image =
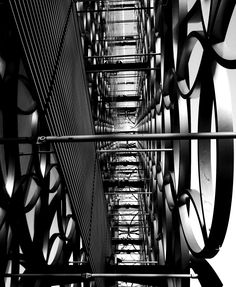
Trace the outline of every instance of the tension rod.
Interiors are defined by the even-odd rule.
[[[127,54],[123,55],[112,55],[96,56],[86,56],[83,58],[92,59],[96,58],[101,59],[99,58],[103,59],[110,58],[114,58],[118,57],[116,58],[127,57],[133,57],[148,56],[161,55],[161,53],[143,53],[141,54],[129,54],[125,55]]]
[[[137,263],[149,263],[147,264],[151,263],[156,264],[160,262],[158,261],[152,261],[138,260],[122,260],[122,262],[120,262],[120,266],[122,264]]]
[[[169,148],[165,148],[161,149],[132,149],[134,150],[128,149],[117,149],[97,150],[97,153],[124,153],[122,152],[127,153],[146,152],[166,152],[173,151],[173,149]]]
[[[145,274],[139,274],[141,273],[136,274],[132,273],[133,274],[117,273],[79,273],[75,274],[63,273],[23,273],[22,274],[18,273],[6,273],[4,274],[0,274],[0,277],[34,277],[38,278],[51,277],[78,277],[86,279],[99,278],[151,278],[190,278],[194,279],[198,278],[198,275],[192,274],[177,274],[179,273],[173,274]]]
[[[103,69],[99,69],[95,68],[93,69],[91,68],[90,70],[88,69],[87,68],[86,73],[99,73],[108,72],[110,73],[131,71],[145,71],[158,70],[161,68],[153,68],[137,67],[133,68],[135,67],[126,68],[122,67],[123,68],[117,68],[111,69],[113,68],[107,69],[109,68]],[[135,63],[124,63],[127,64],[137,64]],[[95,67],[96,67],[96,65],[92,65]],[[136,63],[139,64],[141,63]],[[141,64],[143,64],[142,62]],[[107,64],[103,64],[105,65]],[[120,65],[122,65],[121,63]],[[107,66],[103,66],[105,67]]]
[[[16,143],[21,144],[21,143],[28,144],[26,143],[32,144],[34,143],[41,144],[49,142],[55,143],[58,142],[88,142],[111,141],[125,141],[148,140],[187,140],[210,139],[236,139],[236,132],[201,132],[199,133],[169,133],[137,134],[113,134],[91,135],[81,135],[59,136],[41,136],[36,139],[31,137],[26,137],[4,138],[0,138],[0,144],[12,143]]]
[[[107,195],[111,195],[126,194],[137,194],[135,195],[139,194],[143,194],[148,195],[152,194],[152,192],[144,192],[130,191],[121,191],[119,192],[107,192],[103,194]]]
[[[236,132],[206,132],[202,133],[164,133],[142,134],[113,134],[93,135],[89,135],[55,136],[43,136],[39,137],[37,142],[38,144],[42,143],[51,142],[86,142],[109,141],[122,141],[145,140],[182,140],[205,139],[232,139],[236,138]]]
[[[134,7],[130,8],[119,8],[103,9],[99,9],[89,10],[91,9],[85,10],[78,10],[77,13],[86,13],[103,12],[111,12],[122,11],[126,11],[143,10],[150,10],[155,8],[153,7]]]

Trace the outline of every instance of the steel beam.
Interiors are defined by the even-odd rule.
[[[199,133],[171,133],[149,134],[113,134],[91,135],[81,135],[59,136],[41,136],[36,139],[32,137],[28,137],[4,138],[0,138],[0,144],[13,143],[17,143],[34,144],[32,143],[42,144],[47,142],[51,142],[55,143],[60,142],[88,142],[111,141],[124,141],[161,140],[189,140],[212,139],[236,139],[236,132],[201,132]]]
[[[87,13],[91,12],[89,13],[100,12],[108,12],[125,11],[142,10],[150,10],[155,8],[153,7],[149,6],[151,7],[140,7],[124,8],[119,8],[105,9],[107,10],[101,9],[85,10],[78,10],[77,13]],[[81,2],[83,1],[79,1],[77,2]]]
[[[103,183],[105,187],[115,187],[117,186],[122,188],[127,187],[136,187],[143,188],[144,186],[144,180],[134,180],[136,181],[128,180],[104,180]]]
[[[113,224],[111,228],[117,228],[119,229],[121,227],[133,228],[134,227],[139,227],[141,226],[140,223],[135,223],[129,224],[130,223],[125,224],[119,223],[116,224],[117,223]],[[132,244],[138,244],[140,243],[135,243],[136,241],[134,242],[129,243]],[[114,244],[124,244],[122,243],[117,243],[111,242]],[[127,244],[126,241],[125,244]]]
[[[118,94],[117,93],[132,92],[136,92],[137,94],[137,89],[132,90],[128,89],[122,89],[124,90],[118,89],[120,90],[110,92],[110,96],[114,96]],[[115,94],[112,94],[113,93]]]
[[[144,194],[149,195],[153,193],[151,192],[137,191],[121,191],[117,192],[107,192],[103,193],[106,195],[110,195],[125,194],[131,194],[135,193],[136,194]]]
[[[137,108],[139,108],[139,105],[135,105],[137,106],[129,106],[131,107],[127,106],[121,106],[123,107],[119,106],[112,106],[111,109],[114,110],[124,110],[130,113],[133,111],[137,111]]]
[[[135,23],[139,22],[138,19],[130,19],[126,20],[119,20],[111,21],[107,21],[107,24],[111,24],[124,23]]]
[[[131,102],[136,101],[134,102],[141,101],[143,100],[139,98],[141,97],[139,96],[116,96],[112,97],[114,96],[108,96],[110,97],[106,97],[104,100],[104,102]],[[103,102],[102,100],[101,102]]]
[[[143,239],[142,238],[140,239],[141,238],[135,239],[130,239],[132,238],[128,239],[116,238],[112,238],[112,244],[117,244],[115,245],[121,244],[125,245],[130,244],[141,245],[143,243]]]
[[[88,64],[86,67],[86,72],[91,72],[89,73],[96,72],[113,72],[132,71],[144,70],[150,69],[149,66],[150,65],[146,62],[139,62],[137,63],[108,63],[92,65],[93,64]]]
[[[150,261],[146,260],[148,261],[142,260],[121,260],[123,261],[119,264],[125,264],[134,263],[141,264],[139,263],[144,264],[142,263],[147,264],[156,264],[160,262],[156,261],[151,260],[153,261]]]
[[[44,136],[38,137],[37,144],[49,142],[87,142],[110,141],[120,141],[153,140],[188,140],[211,139],[232,139],[236,138],[236,132],[201,132],[199,133],[164,133],[142,134],[114,134],[92,135],[82,135],[60,136]],[[24,142],[31,142],[34,140],[31,138],[1,138],[0,143],[15,142],[23,143]]]
[[[126,209],[133,208],[137,209],[141,206],[138,204],[134,205],[133,203],[133,205],[129,204],[122,204],[118,205],[114,205],[113,208],[116,210],[122,209]],[[136,211],[137,213],[137,210]]]
[[[140,38],[134,38],[118,39],[107,38],[103,39],[94,40],[97,42],[113,42],[111,43],[115,42],[119,42],[117,43],[119,44],[123,42],[127,42],[125,41],[130,42],[134,42],[138,40],[140,40]]]
[[[116,110],[127,109],[128,110],[132,108],[132,109],[136,109],[140,107],[140,106],[136,101],[135,103],[137,104],[130,106],[116,106],[116,103],[114,102],[112,102],[111,107],[111,109]]]
[[[119,152],[117,153],[113,153],[118,155],[116,156],[120,155],[118,156],[132,157],[133,157],[138,155],[138,152],[130,152],[132,153],[126,152]]]
[[[110,75],[109,78],[111,79],[115,79],[126,78],[124,79],[131,78],[140,78],[141,76],[141,75],[137,73],[135,74],[128,74],[124,75],[126,74],[120,75]]]
[[[120,82],[112,83],[113,86],[122,85],[134,85],[139,83],[132,81],[127,81],[125,82]]]
[[[95,152],[100,153],[129,153],[146,152],[169,152],[174,150],[171,148],[161,148],[159,149],[133,149],[135,150],[127,149],[118,149],[98,150]]]
[[[87,69],[86,67],[86,72],[89,73],[103,73],[107,72],[112,73],[124,72],[133,71],[137,71],[146,72],[154,70],[159,70],[159,67],[155,68],[143,67],[138,67],[138,66],[134,68],[128,67],[127,68],[123,67],[119,67],[115,68],[116,67],[109,69],[107,66],[105,70],[102,70],[97,67],[99,64],[96,65],[93,66],[95,67],[91,67],[91,66]],[[125,63],[123,64],[113,64],[116,65],[125,65]],[[136,64],[135,62],[134,64]],[[129,64],[130,66],[130,63]]]
[[[124,166],[131,165],[136,165],[134,166],[140,165],[140,162],[139,161],[135,162],[122,161],[118,161],[114,162],[116,161],[112,162],[113,161],[109,162],[109,164],[114,165],[120,165]]]
[[[134,40],[130,41],[121,41],[114,43],[112,43],[108,46],[136,46],[137,45],[136,41],[137,43],[137,40]]]
[[[95,40],[99,42],[102,41],[135,41],[140,39],[140,36],[138,35],[130,35],[126,34],[128,35],[114,35],[107,37],[105,37],[101,39]]]
[[[132,221],[132,224],[133,224],[137,225],[138,223],[138,226],[142,227],[142,225],[144,221],[143,220],[139,220],[133,221],[131,220],[133,219],[126,220],[128,219],[121,219],[123,220],[118,220],[112,223],[114,224],[120,222],[118,223],[124,224],[128,224],[124,226],[128,226],[130,222]],[[127,223],[128,221],[129,223]],[[115,225],[114,227],[116,227]]]
[[[129,57],[133,57],[150,56],[161,55],[161,53],[143,53],[139,54],[133,54],[117,55],[112,55],[96,56],[85,56],[84,58],[88,59],[92,59],[96,58],[101,59],[118,58],[120,58],[125,57],[125,58]]]
[[[126,213],[118,212],[120,213],[115,212],[113,213],[109,212],[108,215],[109,216],[111,217],[116,216],[133,216],[131,217],[135,216],[139,216],[143,215],[139,212],[137,212],[136,210],[132,212],[135,212],[133,213]],[[149,215],[149,213],[145,213],[144,215]]]
[[[172,274],[130,274],[121,273],[123,274],[113,273],[79,273],[75,274],[61,273],[48,273],[50,274],[44,273],[3,273],[5,274],[0,274],[0,278],[8,277],[13,278],[42,278],[63,277],[76,277],[85,279],[98,278],[190,278],[194,279],[198,278],[198,275],[190,274],[182,274],[178,273]]]
[[[115,253],[128,253],[126,254],[135,253],[140,253],[144,250],[142,249],[138,249],[132,248],[134,249],[115,249]]]
[[[37,151],[37,154],[53,154],[56,152],[54,151]],[[19,156],[31,156],[35,154],[33,153],[25,153],[21,152],[20,154],[19,152]]]
[[[128,174],[133,173],[136,171],[143,171],[146,169],[142,168],[135,168],[132,170],[129,169],[131,168],[116,168],[116,172],[117,171],[125,173],[130,173]]]

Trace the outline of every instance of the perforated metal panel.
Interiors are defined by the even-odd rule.
[[[69,1],[30,1],[10,1],[11,6],[19,32],[29,66],[48,125],[51,135],[90,134],[94,132],[91,115],[81,51],[73,3]],[[94,272],[100,272],[104,270],[105,257],[110,255],[110,240],[106,214],[106,209],[100,172],[96,157],[94,143],[57,143],[55,148],[68,188],[84,242],[90,257],[91,265]]]

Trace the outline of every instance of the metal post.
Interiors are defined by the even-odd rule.
[[[148,240],[147,221],[144,213],[145,213],[143,198],[140,196],[138,196],[140,202],[141,210],[141,214],[143,221],[144,224],[142,224],[141,229],[143,230],[143,234],[144,238],[146,244],[144,244],[144,249],[145,253],[144,254],[147,259],[147,254],[150,253],[148,246],[149,246]]]

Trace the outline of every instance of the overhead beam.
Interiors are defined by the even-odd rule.
[[[123,261],[119,263],[124,264],[134,263],[141,264],[139,263],[143,264],[156,264],[160,262],[159,261],[149,260],[121,260]],[[145,265],[141,265],[144,266],[145,266]],[[150,265],[147,265],[148,266]]]
[[[111,195],[126,194],[130,194],[133,195],[131,194],[139,195],[137,194],[151,195],[152,193],[153,192],[149,192],[133,191],[121,191],[117,192],[106,192],[103,194],[107,195]]]
[[[123,265],[117,264],[119,265],[111,265],[108,267],[108,271],[111,273],[118,273],[125,274],[123,273],[130,274],[134,274],[132,273],[141,274],[179,274],[179,273],[176,268],[171,267],[166,265],[129,265],[127,264]],[[189,277],[191,275],[195,277],[198,275],[188,274]],[[182,274],[183,276],[185,275],[183,274]]]
[[[91,12],[89,13],[100,12],[106,12],[110,13],[108,12],[124,11],[128,11],[141,10],[139,11],[146,10],[150,10],[155,8],[153,7],[137,7],[133,6],[132,8],[114,8],[103,10],[105,9],[94,9],[80,10],[76,12],[79,13],[87,13]],[[112,5],[113,8],[116,5]],[[120,5],[119,5],[120,7],[122,6]]]
[[[135,162],[123,161],[113,161],[108,163],[111,165],[126,166],[132,165],[133,167],[133,165],[138,166],[140,165],[140,162],[139,161]]]
[[[133,41],[120,41],[115,43],[111,43],[110,46],[136,46],[137,45],[137,41],[131,40]]]
[[[110,109],[116,109],[114,110],[121,109],[125,109],[123,108],[128,109],[135,109],[139,108],[139,106],[137,102],[132,103],[134,101],[130,102],[128,102],[133,104],[129,106],[123,106],[125,105],[119,106],[121,105],[114,105],[117,103],[113,102],[112,103]]]
[[[111,97],[114,93],[115,96],[117,93],[130,92],[136,92],[137,93],[138,92],[137,89],[118,89],[120,90],[110,92]]]
[[[130,244],[141,245],[143,243],[143,239],[142,238],[134,239],[130,238],[128,239],[116,238],[112,238],[112,244],[117,244],[115,245],[121,244],[126,245]]]
[[[171,148],[160,148],[158,149],[132,149],[134,150],[130,149],[109,149],[97,150],[97,153],[107,153],[105,152],[110,153],[129,153],[146,152],[169,152],[174,150]]]
[[[126,111],[130,113],[136,112],[138,107],[139,107],[138,105],[134,106],[128,106],[130,107],[126,106],[116,106],[112,105],[111,108],[111,109],[116,110],[122,110]],[[121,116],[121,113],[120,114]]]
[[[97,278],[198,278],[198,275],[178,273],[174,274],[141,274],[143,273],[137,274],[131,274],[105,273],[78,273],[76,274],[60,273],[10,273],[0,274],[1,279],[2,278],[8,278],[6,277],[15,278],[49,278],[58,277],[62,278],[67,277],[80,278],[84,279],[82,281],[86,279]],[[137,251],[135,252],[140,252],[140,250],[135,250],[131,252]]]
[[[115,75],[111,75],[108,77],[114,80],[115,79],[126,78],[124,79],[131,78],[139,78],[142,76],[138,73],[134,74],[129,74]]]
[[[137,63],[112,63],[98,64],[94,65],[88,64],[86,67],[86,72],[116,72],[129,71],[144,70],[149,69],[149,64],[146,62],[139,62]]]
[[[117,224],[119,223],[115,224],[117,223],[113,224],[111,228],[127,227],[128,228],[137,227],[141,227],[140,223],[136,223],[128,224],[130,223],[124,224],[121,223]],[[113,243],[116,244],[128,244],[130,243],[125,242],[123,243]],[[132,242],[130,244],[138,244],[140,243]]]
[[[120,58],[124,57],[125,58],[129,57],[133,57],[150,56],[161,55],[161,53],[136,53],[138,54],[133,54],[117,55],[112,55],[96,56],[85,56],[85,58],[90,59],[98,58],[99,59],[103,59],[116,58]]]
[[[118,216],[127,216],[132,217],[130,216],[134,217],[135,214],[135,218],[137,216],[145,215],[149,215],[149,213],[144,213],[144,214],[138,211],[135,210],[128,213],[118,212],[117,211],[112,213],[111,214],[111,210],[108,214],[108,216],[112,217],[115,216],[113,217]]]
[[[133,41],[140,40],[140,38],[138,35],[134,35],[118,36],[114,36],[116,35],[109,37],[96,40],[97,42],[106,41],[111,42],[115,41],[113,42],[118,41]]]
[[[138,101],[142,101],[139,96],[113,96],[115,97],[110,96],[109,97],[105,97],[104,100],[106,102],[129,102]]]
[[[87,142],[110,141],[133,141],[140,140],[138,141],[147,140],[188,140],[211,139],[232,139],[236,138],[236,132],[201,132],[197,133],[168,133],[136,134],[113,134],[91,135],[82,135],[60,136],[44,136],[38,137],[37,143],[56,142]],[[29,142],[33,140],[32,138],[0,138],[0,143],[15,141],[18,142]]]
[[[32,137],[21,137],[3,138],[5,137],[0,138],[0,144],[11,143],[29,143],[34,144],[32,143],[42,144],[48,142],[88,142],[111,141],[113,142],[118,141],[142,141],[148,140],[146,141],[155,140],[189,140],[212,139],[236,139],[236,132],[201,132],[199,133],[167,133],[137,134],[109,134],[87,135],[80,135],[58,136],[41,136],[36,139]]]
[[[137,181],[131,180],[123,180],[125,181],[119,180],[105,180],[103,181],[104,185],[104,186],[109,187],[116,187],[116,186],[121,188],[126,187],[138,187],[143,188],[144,186],[144,181],[142,180],[135,180]]]
[[[127,209],[132,208],[137,209],[141,206],[136,204],[137,205],[132,204],[134,205],[128,204],[123,204],[121,205],[115,205],[112,207],[116,210],[121,209]]]
[[[137,19],[129,19],[127,20],[121,20],[107,21],[107,24],[111,24],[122,23],[137,23],[140,21]]]
[[[128,253],[126,254],[135,253],[140,253],[144,250],[140,249],[138,249],[132,248],[134,249],[115,249],[115,253]]]

